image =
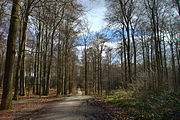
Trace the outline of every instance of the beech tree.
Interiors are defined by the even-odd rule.
[[[122,67],[124,71],[124,88],[127,85],[129,89],[133,88],[134,89],[138,88],[147,89],[160,90],[164,88],[173,83],[177,78],[171,77],[172,73],[168,69],[171,63],[173,71],[175,77],[179,70],[173,67],[178,65],[179,61],[178,57],[179,53],[177,49],[177,41],[176,37],[174,38],[170,37],[171,42],[167,42],[167,36],[175,36],[178,34],[175,32],[171,33],[166,31],[176,30],[178,24],[174,24],[180,19],[177,19],[178,8],[179,4],[176,0],[172,1],[164,0],[166,1],[160,0],[142,0],[138,1],[134,0],[116,0],[110,1],[106,0],[108,9],[106,19],[110,26],[116,27],[118,32],[120,33],[120,40],[121,44],[120,49],[120,54]],[[171,53],[171,60],[168,56],[169,53]],[[171,24],[171,28],[165,28]],[[177,58],[177,62],[172,62],[176,60],[172,58]],[[176,9],[173,8],[177,8],[177,13],[175,13]],[[170,50],[169,51],[168,47],[173,49]],[[177,88],[177,86],[173,86],[173,88]],[[143,74],[140,72],[142,70]],[[168,62],[169,59],[171,62]],[[143,66],[143,69],[140,67]],[[176,81],[176,85],[178,84]]]
[[[25,68],[23,67],[25,67],[24,63],[25,55],[25,46],[27,39],[27,35],[28,23],[29,17],[31,10],[32,5],[35,0],[26,0],[28,1],[24,1],[24,9],[25,13],[20,13],[25,15],[22,15],[21,22],[23,23],[21,27],[22,27],[22,30],[20,32],[20,40],[19,44],[20,43],[18,55],[18,59],[17,63],[16,72],[15,89],[15,93],[13,99],[16,100],[18,99],[19,89],[19,79],[21,79],[20,84],[20,95],[25,95],[25,85],[24,87],[25,82],[25,78],[24,74]]]
[[[20,0],[13,0],[12,12],[11,13],[11,18],[9,32],[7,43],[6,61],[5,66],[5,73],[3,83],[3,90],[1,106],[2,109],[10,109],[12,106],[12,90],[13,74],[13,69],[15,61],[15,56],[16,52],[15,51],[17,35],[18,35],[19,19],[20,4]]]
[[[2,101],[1,103],[2,109],[10,109],[12,102],[12,92],[14,100],[18,100],[19,96],[26,96],[32,93],[40,96],[42,95],[47,96],[51,93],[51,89],[56,90],[56,96],[72,94],[76,92],[76,88],[80,87],[85,93],[85,95],[92,94],[105,95],[110,95],[112,90],[121,88],[123,89],[165,91],[163,90],[177,91],[179,87],[180,69],[179,34],[179,5],[178,0],[105,0],[107,8],[106,16],[105,20],[109,23],[107,27],[98,32],[91,32],[88,24],[83,23],[85,9],[78,0],[17,0],[9,1],[1,0],[0,5],[0,85],[3,89]],[[11,19],[9,24],[9,12],[5,9],[9,9],[12,3]],[[5,44],[8,25],[10,25],[7,41],[7,49]],[[82,46],[82,50],[78,49]],[[13,76],[13,71],[16,74]],[[14,92],[12,90],[14,87]],[[6,60],[5,58],[6,51]]]

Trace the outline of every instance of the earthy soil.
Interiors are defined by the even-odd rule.
[[[112,118],[107,115],[99,104],[92,99],[94,98],[90,96],[78,95],[76,96],[67,97],[65,100],[61,101],[57,101],[50,103],[44,107],[33,112],[30,113],[32,114],[27,114],[19,117],[14,120],[112,120]]]
[[[12,109],[10,110],[0,110],[0,120],[14,120],[12,119],[17,118],[21,116],[33,113],[33,112],[42,108],[48,104],[55,101],[61,101],[65,98],[63,97],[56,97],[55,91],[54,90],[50,90],[50,93],[52,93],[48,96],[44,96],[34,95],[32,94],[28,96],[22,96],[21,95],[20,100],[17,101],[13,101]],[[2,89],[0,89],[0,94],[2,93]],[[0,97],[0,103],[1,101],[1,95]]]

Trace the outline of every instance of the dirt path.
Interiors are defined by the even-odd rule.
[[[92,97],[90,96],[79,95],[75,96],[68,97],[63,101],[57,101],[49,104],[43,108],[39,110],[32,113],[33,114],[23,116],[19,118],[14,119],[17,120],[111,120],[103,111],[99,106],[93,105],[88,102]]]

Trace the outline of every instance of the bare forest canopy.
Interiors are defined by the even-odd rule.
[[[49,95],[49,89],[56,89],[57,96],[76,93],[76,88],[80,87],[86,94],[96,94],[101,95],[106,94],[110,94],[112,90],[118,89],[122,89],[140,91],[148,90],[163,91],[177,91],[180,83],[180,16],[180,4],[179,0],[105,0],[107,9],[104,21],[108,26],[97,32],[90,31],[90,26],[85,16],[88,12],[79,0],[0,0],[0,86],[3,90],[1,104],[3,109],[9,109],[12,103],[11,99],[18,100],[19,96],[23,96],[27,95],[27,91],[31,91],[33,94],[42,95]]]

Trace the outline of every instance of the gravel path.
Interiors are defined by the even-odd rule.
[[[107,116],[101,108],[101,107],[95,104],[90,103],[89,101],[90,101],[92,97],[90,96],[79,95],[68,97],[62,101],[58,101],[51,103],[39,110],[32,112],[32,114],[23,116],[19,118],[14,119],[16,120],[112,120],[111,118]]]

